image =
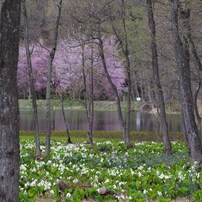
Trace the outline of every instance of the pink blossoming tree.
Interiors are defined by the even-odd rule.
[[[80,44],[74,41],[69,41],[65,39],[59,41],[53,65],[52,90],[70,93],[72,97],[81,97],[83,88],[82,75],[82,52]],[[122,60],[118,56],[118,52],[117,47],[114,40],[108,38],[104,40],[104,49],[106,57],[106,60],[110,75],[114,84],[116,85],[120,94],[122,91],[122,84],[124,83],[125,79],[123,64]],[[34,44],[33,47],[32,56],[31,54],[33,69],[33,76],[35,80],[35,87],[38,92],[46,87],[47,79],[47,74],[48,50],[44,48],[37,44]],[[95,40],[94,51],[94,95],[95,99],[109,99],[113,98],[113,91],[110,86],[104,73],[101,60],[98,53],[98,48]],[[21,94],[28,96],[29,91],[29,80],[27,71],[27,67],[26,54],[24,46],[20,46],[20,50],[18,66],[18,84]],[[90,55],[90,45],[85,45],[85,67],[87,72],[90,67],[91,60]],[[90,85],[90,79],[88,73],[87,75],[87,92],[89,91]]]

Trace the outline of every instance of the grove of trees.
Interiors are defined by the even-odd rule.
[[[45,94],[48,84],[48,63],[51,52],[51,45],[54,38],[52,34],[58,25],[57,51],[55,47],[55,56],[52,62],[53,67],[50,84],[52,95],[57,94],[71,98],[84,99],[89,128],[93,126],[93,99],[116,100],[119,117],[125,143],[130,147],[130,121],[131,101],[140,96],[144,103],[157,107],[159,115],[159,121],[166,153],[171,154],[172,150],[167,125],[165,107],[177,102],[183,103],[181,107],[183,118],[185,135],[188,145],[192,144],[190,151],[194,160],[201,159],[200,154],[195,155],[192,146],[201,152],[199,141],[199,128],[200,117],[197,110],[197,99],[200,94],[200,85],[195,93],[195,86],[199,84],[201,67],[200,56],[200,31],[200,14],[198,10],[201,5],[199,1],[192,2],[186,1],[162,1],[161,3],[149,0],[145,2],[117,0],[98,2],[76,0],[78,1],[64,1],[61,5],[61,17],[59,21],[55,20],[57,15],[56,11],[59,6],[50,1],[37,2],[32,5],[28,0],[26,4],[29,15],[27,20],[29,29],[29,42],[35,91],[38,97],[45,98]],[[19,95],[24,98],[31,97],[31,88],[27,66],[27,60],[25,56],[25,49],[23,45],[26,38],[24,33],[22,37],[18,67],[18,79]],[[127,93],[127,122],[123,118],[120,103],[124,93]],[[188,65],[186,70],[184,64]],[[88,131],[92,134],[92,129]],[[92,141],[89,135],[89,141]]]
[[[83,99],[89,125],[88,136],[88,143],[93,144],[93,136],[94,100],[116,100],[118,113],[124,141],[128,148],[132,146],[130,138],[130,123],[131,101],[135,101],[137,97],[141,97],[142,103],[157,108],[158,119],[163,137],[166,155],[172,154],[172,146],[170,141],[166,115],[166,109],[180,103],[184,135],[192,161],[202,162],[201,134],[200,125],[201,120],[196,101],[200,99],[201,76],[202,38],[202,4],[200,0],[164,0],[160,1],[150,0],[141,1],[137,0],[104,0],[100,1],[86,0],[60,0],[56,1],[39,0],[35,1],[27,0],[22,1],[22,12],[20,13],[20,2],[16,1],[1,1],[0,58],[0,131],[0,171],[1,175],[0,180],[0,201],[6,201],[8,185],[5,180],[12,175],[13,184],[17,185],[19,161],[18,134],[19,126],[18,119],[17,88],[19,98],[32,98],[34,112],[36,132],[36,156],[40,155],[39,131],[37,121],[38,116],[36,98],[46,99],[47,134],[46,143],[46,155],[50,154],[50,119],[51,97],[58,97],[62,103],[64,99]],[[123,118],[123,110],[120,105],[123,95],[127,95],[127,119]],[[18,40],[20,45],[19,50],[19,59],[17,64],[18,52]],[[21,13],[21,24],[19,24],[19,17]],[[20,30],[20,41],[18,37],[18,30]],[[11,11],[10,18],[6,13]],[[68,142],[72,143],[68,134]],[[10,190],[17,194],[16,190]]]

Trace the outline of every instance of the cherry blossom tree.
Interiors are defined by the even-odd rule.
[[[51,83],[54,91],[57,90],[57,91],[66,92],[72,95],[72,97],[81,97],[83,88],[82,75],[82,52],[80,44],[77,42],[65,39],[59,41],[53,64],[53,74]],[[108,70],[114,84],[117,88],[120,95],[122,91],[122,85],[125,80],[125,75],[122,60],[119,58],[118,49],[113,38],[104,38],[104,49],[106,57],[106,61],[108,65]],[[39,91],[45,88],[47,83],[47,79],[48,51],[48,47],[45,48],[40,46],[39,44],[32,44],[30,47],[32,53],[31,57],[33,70],[33,75],[35,86],[36,91]],[[113,99],[114,97],[113,91],[107,81],[107,79],[103,70],[101,59],[98,53],[98,48],[97,43],[98,42],[94,41],[94,68],[94,95],[95,99]],[[18,84],[21,95],[29,96],[29,81],[27,65],[26,52],[24,46],[21,46],[19,51],[18,74]],[[89,72],[90,66],[90,45],[85,45],[85,67]],[[87,76],[87,93],[90,89],[90,79],[88,74]]]
[[[82,67],[82,49],[79,43],[73,42],[67,40],[63,40],[58,43],[58,48],[55,57],[54,65],[56,77],[58,84],[57,86],[58,90],[65,90],[63,91],[73,90],[78,91],[83,89],[83,84],[81,81],[82,73],[81,75]],[[116,45],[114,39],[110,38],[106,38],[104,41],[104,49],[106,56],[106,61],[108,65],[109,73],[111,77],[113,82],[116,86],[120,94],[122,91],[122,84],[124,83],[125,77],[122,60],[118,56],[118,50]],[[95,46],[94,47],[94,59],[93,57],[94,63],[94,95],[96,99],[102,98],[103,95],[107,98],[113,98],[113,91],[108,83],[103,70],[100,56],[99,56],[97,43],[98,42],[94,41]],[[85,65],[87,69],[90,69],[91,59],[91,47],[86,45],[85,48]],[[87,91],[89,91],[90,78],[87,74]],[[77,89],[73,89],[76,85]],[[78,94],[80,93],[76,92]]]
[[[48,51],[37,44],[32,44],[30,47],[30,48],[32,52],[31,56],[32,66],[33,75],[35,88],[38,92],[39,91],[44,88],[45,88],[47,81],[47,63]],[[27,64],[26,51],[25,47],[24,46],[20,46],[19,52],[18,71],[17,75],[18,79],[18,81],[19,93],[27,95],[29,92],[29,80]]]

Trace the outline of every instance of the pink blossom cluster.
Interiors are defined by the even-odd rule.
[[[92,64],[93,66],[93,74],[94,78],[93,82],[94,88],[94,96],[96,99],[103,98],[113,98],[113,92],[108,82],[104,72],[101,59],[99,55],[98,46],[95,40],[90,44],[84,44],[84,53],[82,57],[82,46],[77,42],[64,39],[59,41],[53,64],[52,89],[58,91],[72,93],[77,96],[80,96],[84,88],[83,81],[83,76],[82,71],[84,67],[86,77],[87,87],[87,92],[89,92],[91,84],[90,73]],[[104,40],[104,45],[105,57],[109,73],[113,82],[116,86],[120,94],[122,90],[122,85],[125,80],[125,76],[123,64],[122,60],[118,56],[118,51],[116,43],[115,45],[115,41],[112,37]],[[35,82],[35,87],[38,92],[46,87],[47,79],[48,56],[49,54],[48,47],[45,48],[40,46],[39,44],[33,44],[30,48],[32,53],[31,56],[32,63],[33,75]],[[20,91],[27,91],[29,88],[29,83],[26,53],[24,46],[21,46],[19,51],[18,74],[18,84]],[[84,66],[82,64],[82,58],[84,55]]]

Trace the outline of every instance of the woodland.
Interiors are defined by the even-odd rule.
[[[201,201],[202,197],[201,187],[202,176],[201,118],[197,104],[201,102],[202,13],[202,2],[198,0],[147,0],[143,1],[135,0],[37,0],[32,1],[28,0],[5,1],[1,0],[0,15],[0,140],[0,201],[36,201],[39,197],[51,199],[58,201],[84,201],[84,199],[96,201],[148,201],[152,200],[167,201],[181,197],[190,197],[190,200]],[[131,139],[130,122],[132,102],[137,102],[141,100],[142,105],[157,109],[157,116],[162,137],[162,143],[134,143]],[[119,143],[109,141],[102,143],[94,141],[93,131],[94,115],[94,104],[96,100],[115,100],[120,123],[123,142]],[[88,126],[86,144],[73,144],[64,111],[64,102],[66,100],[82,100],[84,104]],[[18,98],[23,99],[31,99],[32,103],[35,132],[34,140],[19,141],[19,111]],[[51,140],[51,117],[52,99],[60,99],[67,137],[65,146]],[[184,142],[171,142],[165,111],[168,107],[172,108],[177,102],[180,106],[182,121]],[[37,99],[44,99],[47,125],[45,139],[41,140],[38,119]],[[121,103],[124,98],[126,102],[126,118],[124,118]],[[39,172],[42,167],[45,172]],[[83,173],[79,180],[79,173]],[[20,157],[20,148],[22,153]]]

